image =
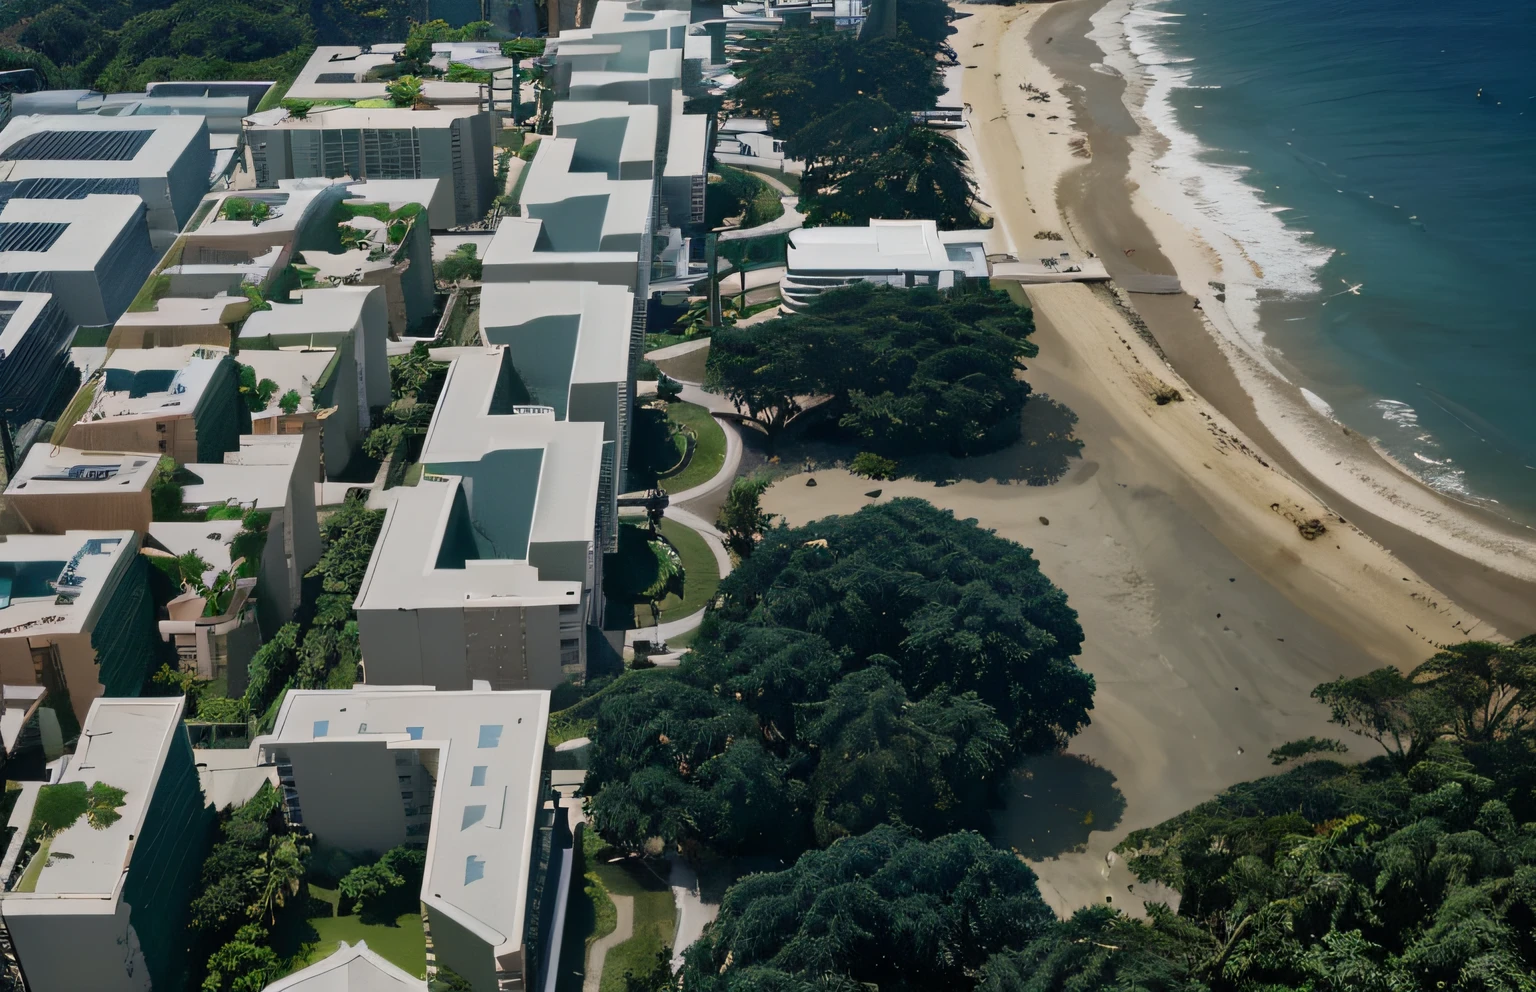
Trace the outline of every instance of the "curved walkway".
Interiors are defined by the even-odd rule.
[[[582,992],[599,992],[606,957],[608,950],[633,937],[634,897],[610,893],[616,912],[616,926],[612,933],[594,942],[588,951]]]

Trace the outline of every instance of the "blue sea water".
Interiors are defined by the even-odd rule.
[[[1526,0],[1482,0],[1478,4],[1422,0],[1140,0],[1127,22],[1133,50],[1167,81],[1163,109],[1174,118],[1160,126],[1192,133],[1203,147],[1194,164],[1252,187],[1246,209],[1270,215],[1247,224],[1241,203],[1212,204],[1265,269],[1258,318],[1267,343],[1280,349],[1286,372],[1324,400],[1339,420],[1373,438],[1396,460],[1445,493],[1496,505],[1516,520],[1536,521],[1536,63],[1536,8]],[[1211,183],[1202,195],[1220,196],[1221,183]]]

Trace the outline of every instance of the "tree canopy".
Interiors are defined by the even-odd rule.
[[[685,955],[681,986],[693,992],[733,992],[812,989],[963,990],[974,987],[977,971],[993,952],[1029,943],[1046,931],[1053,916],[1038,896],[1034,873],[1013,854],[992,847],[976,833],[955,833],[925,843],[891,826],[881,826],[861,836],[842,839],[825,850],[807,853],[786,871],[748,876],[727,890],[717,918]]]
[[[681,666],[607,697],[598,712],[589,767],[593,821],[604,838],[634,851],[651,849],[656,842],[694,850],[788,854],[895,822],[928,836],[983,822],[992,784],[1015,756],[1056,748],[1087,724],[1094,682],[1072,662],[1083,638],[1075,613],[1026,550],[917,499],[869,506],[856,514],[768,532],[752,555],[719,586],[720,599]]]
[[[1032,944],[1003,951],[984,967],[985,992],[1034,992],[1070,988],[1259,992],[1281,989],[1351,992],[1444,989],[1529,992],[1536,969],[1536,745],[1529,681],[1536,637],[1511,645],[1477,641],[1447,647],[1406,676],[1392,669],[1325,684],[1315,692],[1340,724],[1380,744],[1384,752],[1357,766],[1317,757],[1281,774],[1239,785],[1165,823],[1133,833],[1118,847],[1138,879],[1163,883],[1181,893],[1178,911],[1150,904],[1147,922],[1134,921],[1106,907],[1083,910]],[[1329,753],[1326,739],[1312,738],[1276,751],[1283,761]]]
[[[826,419],[863,448],[892,453],[942,452],[959,456],[983,452],[1007,444],[1020,434],[1019,415],[1031,389],[1016,373],[1025,369],[1021,359],[1035,356],[1032,314],[1002,293],[979,290],[943,294],[925,287],[906,290],[863,283],[818,295],[804,313],[790,315],[763,327],[719,329],[712,339],[706,382],[728,397],[774,436],[803,412],[810,397],[827,403]]]

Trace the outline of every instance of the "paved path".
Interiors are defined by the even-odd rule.
[[[683,962],[683,952],[702,936],[705,926],[715,918],[720,908],[718,904],[708,904],[702,900],[696,872],[681,859],[672,859],[669,880],[678,910],[677,930],[673,944],[674,954],[672,965],[675,971],[680,970]]]
[[[598,992],[606,956],[609,950],[633,936],[634,902],[633,896],[610,894],[616,909],[617,924],[612,933],[594,942],[588,950],[583,987],[583,992]]]
[[[654,350],[646,353],[645,358],[654,361],[680,357],[695,351],[708,347],[710,343],[710,338],[705,336]]]
[[[732,563],[723,543],[723,536],[708,522],[701,517],[676,505],[669,505],[665,512],[665,516],[699,533],[715,557],[719,574],[722,579],[731,573]],[[637,640],[655,640],[658,636],[664,641],[696,629],[702,623],[706,610],[702,609],[685,617],[663,623],[658,627],[644,627],[627,630],[625,637],[626,644],[631,645]]]

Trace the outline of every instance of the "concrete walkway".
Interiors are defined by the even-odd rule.
[[[632,937],[634,929],[634,900],[632,896],[609,893],[616,909],[616,927],[612,933],[594,942],[588,951],[582,992],[598,992],[607,953],[612,948]]]
[[[720,908],[718,904],[710,904],[703,902],[696,872],[685,862],[676,858],[671,861],[669,881],[678,910],[677,930],[673,944],[674,954],[672,965],[674,971],[680,970],[683,963],[683,952],[702,936],[705,926],[714,920]]]
[[[645,358],[654,361],[680,357],[687,354],[708,347],[710,343],[710,338],[706,336],[653,350],[645,354]]]
[[[721,580],[730,575],[733,566],[723,543],[723,536],[708,522],[701,517],[674,504],[667,507],[665,517],[690,528],[699,534],[714,555]],[[638,640],[655,640],[659,637],[664,642],[668,639],[696,629],[700,626],[707,608],[679,619],[662,623],[657,627],[644,627],[627,630],[625,636],[625,645],[632,645]]]

